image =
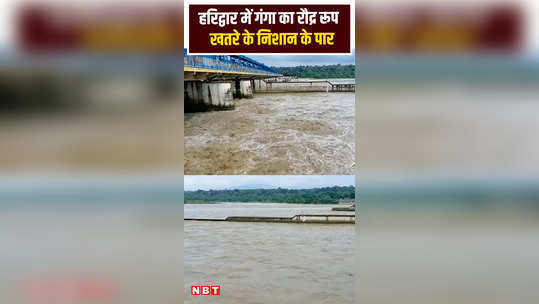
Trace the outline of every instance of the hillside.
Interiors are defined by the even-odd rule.
[[[241,190],[237,189],[231,190],[208,190],[186,191],[184,193],[185,203],[215,202],[264,202],[287,203],[314,204],[337,204],[339,199],[350,198],[355,198],[355,186],[335,186],[329,187],[309,189],[285,189],[281,188],[273,189],[251,189]]]
[[[293,76],[301,78],[317,78],[321,79],[332,78],[355,78],[355,65],[342,65],[338,64],[338,65],[307,66],[283,67],[273,67],[285,76]]]

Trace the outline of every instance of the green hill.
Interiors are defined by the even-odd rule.
[[[338,64],[338,65],[307,66],[283,67],[274,67],[281,74],[285,76],[293,76],[301,78],[318,78],[322,79],[331,78],[355,78],[355,65],[342,65]]]
[[[337,204],[339,199],[351,198],[355,197],[355,186],[334,186],[330,187],[307,189],[285,189],[281,188],[273,189],[251,189],[241,190],[237,189],[231,190],[208,190],[186,191],[184,193],[185,203],[218,202],[263,202],[286,203],[315,204]]]

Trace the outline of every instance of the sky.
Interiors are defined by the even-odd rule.
[[[199,190],[209,190],[232,189],[267,188],[279,188],[277,187],[292,189],[327,187],[330,186],[346,186],[355,185],[354,176],[329,176],[311,175],[289,176],[282,175],[260,176],[257,175],[249,176],[236,175],[232,176],[184,176],[184,190],[188,191]]]
[[[253,59],[263,63],[268,66],[286,67],[302,65],[333,65],[337,64],[346,65],[354,64],[354,55],[246,55]]]

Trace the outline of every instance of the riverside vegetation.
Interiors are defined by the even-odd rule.
[[[283,67],[273,67],[276,69],[284,76],[292,76],[302,78],[318,78],[322,79],[335,78],[355,78],[355,65],[342,65],[338,64],[336,65],[307,66]]]
[[[330,187],[307,189],[285,189],[281,188],[273,189],[249,189],[217,190],[208,190],[186,191],[184,193],[185,203],[190,204],[220,202],[261,202],[284,203],[309,204],[337,204],[340,199],[351,199],[355,198],[355,186],[334,186]]]

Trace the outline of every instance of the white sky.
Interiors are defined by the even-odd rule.
[[[207,190],[211,189],[216,190],[223,189],[248,188],[259,187],[278,188],[278,187],[291,189],[324,187],[333,186],[348,186],[355,185],[354,176],[330,176],[308,175],[293,176],[279,175],[262,176],[258,175],[245,176],[241,175],[227,176],[184,176],[184,188],[186,191],[197,190]]]

